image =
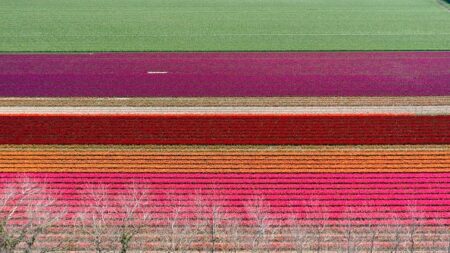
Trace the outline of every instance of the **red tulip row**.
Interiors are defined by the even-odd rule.
[[[5,115],[0,117],[2,124],[0,131],[0,143],[5,144],[446,144],[450,143],[450,116],[377,115],[282,115],[239,116],[235,115],[136,115],[97,116],[41,115]]]

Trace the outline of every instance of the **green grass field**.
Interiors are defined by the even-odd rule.
[[[0,5],[0,51],[6,52],[21,51],[202,51],[331,50],[450,50],[450,11],[436,0],[32,0],[1,0]]]

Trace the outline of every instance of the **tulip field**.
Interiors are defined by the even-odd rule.
[[[0,253],[169,253],[434,253],[450,253],[450,4],[446,0],[77,0],[0,0]]]
[[[358,53],[323,53],[231,53],[175,54],[163,53],[113,54],[8,54],[0,56],[0,96],[0,212],[2,220],[0,248],[7,252],[20,250],[50,252],[70,251],[83,252],[421,252],[447,252],[450,248],[450,120],[448,52]]]

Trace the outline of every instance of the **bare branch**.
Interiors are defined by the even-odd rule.
[[[329,214],[328,209],[323,206],[319,201],[309,200],[311,201],[306,202],[303,204],[307,213],[306,219],[309,220],[308,229],[313,238],[312,239],[312,243],[311,245],[315,252],[318,253],[322,252],[323,248],[323,244],[327,241],[328,237],[327,239],[325,232],[330,229],[329,222]]]
[[[17,249],[18,245],[22,243],[24,252],[28,253],[33,251],[37,240],[45,235],[51,227],[65,217],[67,209],[63,206],[55,210],[57,199],[48,192],[44,182],[36,183],[27,178],[22,178],[2,191],[0,197],[0,251],[5,252],[11,252]]]
[[[311,242],[312,238],[311,234],[309,232],[305,222],[305,217],[301,217],[291,206],[291,212],[289,216],[288,225],[288,230],[294,251],[298,253],[303,253],[308,247]]]
[[[390,234],[389,235],[391,243],[391,253],[395,253],[402,252],[404,247],[405,240],[404,236],[405,232],[405,230],[401,223],[401,221],[397,214],[393,213],[391,216],[389,229],[386,231]]]
[[[408,239],[408,241],[409,245],[408,250],[410,253],[414,253],[416,251],[417,237],[418,234],[421,233],[422,228],[424,224],[423,221],[424,216],[423,213],[418,211],[417,209],[417,205],[413,203],[408,205],[408,209],[410,217],[409,219],[409,223],[406,228],[406,232]]]
[[[248,216],[252,223],[250,229],[250,243],[252,252],[271,252],[273,246],[273,242],[280,227],[273,223],[271,211],[270,204],[266,202],[264,198],[260,195],[256,195],[252,199],[246,203],[246,208]]]
[[[118,228],[113,224],[114,220],[117,216],[117,211],[116,207],[111,205],[109,190],[108,185],[88,185],[84,188],[91,190],[82,196],[84,196],[84,204],[86,208],[77,214],[75,222],[80,233],[86,235],[91,245],[92,249],[99,253],[106,252],[104,251],[112,250],[117,247],[116,239],[112,237],[118,234],[117,230]]]
[[[159,234],[161,237],[161,250],[168,252],[187,252],[192,246],[194,239],[193,232],[195,231],[195,227],[191,225],[190,218],[182,215],[187,212],[187,208],[183,206],[180,201],[174,200],[172,197],[173,194],[167,194],[167,199],[170,204],[169,206],[170,210],[168,214],[164,217],[165,221],[160,227]]]
[[[149,229],[148,223],[152,218],[151,214],[146,207],[149,205],[150,193],[148,190],[143,190],[133,183],[128,188],[126,193],[122,197],[119,202],[119,206],[118,211],[121,216],[120,221],[119,219],[118,230],[112,230],[119,233],[115,236],[119,238],[120,246],[120,253],[126,253],[132,244],[136,246],[136,248],[142,247],[148,248],[148,245],[144,245],[145,241],[135,238],[141,233],[143,233],[146,228]]]
[[[233,252],[237,252],[243,249],[245,245],[245,239],[244,241],[245,231],[242,220],[238,218],[233,218],[235,219],[228,219],[225,225],[225,236],[224,241],[227,245],[229,247],[229,251]]]

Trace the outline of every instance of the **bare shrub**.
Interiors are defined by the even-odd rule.
[[[422,229],[424,225],[423,219],[424,217],[423,213],[418,211],[417,208],[416,204],[408,204],[407,208],[409,215],[409,221],[407,225],[406,226],[406,232],[408,243],[408,253],[412,253],[416,252],[417,244],[418,237],[419,237],[421,233],[423,233]]]
[[[329,213],[327,208],[322,205],[319,201],[313,200],[309,200],[303,204],[305,208],[307,214],[306,219],[308,223],[308,229],[311,236],[311,240],[310,247],[313,252],[319,253],[325,250],[323,245],[328,241],[326,233],[332,231],[331,227],[329,223]]]
[[[393,213],[391,216],[389,224],[390,224],[387,231],[389,236],[390,246],[390,252],[392,253],[396,253],[403,252],[405,249],[406,240],[405,235],[405,228],[397,214]]]
[[[150,191],[140,189],[134,182],[121,197],[118,204],[119,204],[118,210],[120,214],[119,222],[120,222],[117,230],[111,230],[117,232],[116,238],[118,238],[120,243],[120,253],[126,253],[133,244],[136,249],[148,248],[150,246],[145,244],[145,240],[136,237],[144,232],[149,233],[151,228],[148,223],[152,220],[152,214],[148,211],[148,207],[150,204]]]
[[[307,226],[306,226],[304,217],[301,217],[299,213],[294,210],[291,205],[291,210],[290,214],[288,218],[287,229],[289,233],[290,237],[290,242],[292,242],[292,247],[295,252],[299,253],[303,253],[308,247],[312,240],[312,236],[309,231]]]
[[[203,239],[200,246],[206,251],[213,252],[220,250],[217,245],[223,243],[223,236],[225,232],[226,219],[227,219],[226,211],[221,202],[216,200],[214,201],[208,201],[204,199],[200,193],[197,193],[195,200],[195,210],[194,210],[196,218],[196,230],[199,234],[200,238]],[[214,192],[212,196],[213,198],[216,196]]]
[[[171,195],[168,193],[167,198],[170,202],[170,210],[168,214],[163,217],[164,221],[160,226],[158,230],[159,235],[161,238],[161,244],[158,248],[166,252],[186,252],[190,251],[193,245],[195,238],[194,234],[196,231],[195,227],[192,223],[191,217],[182,216],[189,210],[178,200],[173,200]]]
[[[368,203],[365,203],[358,207],[348,206],[344,211],[341,218],[340,231],[343,238],[341,249],[345,253],[366,251],[372,253],[376,250],[376,245],[379,235],[382,230],[382,226],[370,215],[372,209]]]
[[[228,247],[228,251],[233,252],[237,252],[243,250],[245,246],[245,227],[243,224],[242,219],[238,218],[232,218],[234,219],[229,218],[231,219],[227,219],[224,230],[225,235],[224,238],[224,242],[227,246]]]
[[[273,218],[271,212],[270,204],[266,202],[264,198],[260,195],[256,195],[250,200],[245,204],[248,217],[250,221],[249,228],[248,244],[251,248],[252,252],[270,252],[273,246],[274,248],[273,242],[279,229],[279,226],[273,222]]]
[[[106,185],[89,184],[84,187],[89,191],[85,194],[83,194],[84,201],[83,202],[84,210],[80,211],[75,217],[78,230],[80,234],[85,235],[90,243],[90,249],[98,253],[115,250],[117,247],[117,242],[114,236],[117,232],[117,224],[114,224],[118,213],[116,206],[113,205],[109,191],[109,187]]]
[[[36,183],[27,178],[25,178],[13,183],[2,191],[0,195],[0,252],[12,252],[18,249],[19,245],[27,253],[32,252],[35,248],[36,242],[47,233],[50,228],[63,218],[66,214],[66,207],[61,207],[55,208],[57,200],[55,197],[48,193],[45,183]]]
[[[434,218],[424,228],[423,240],[426,242],[425,249],[431,253],[447,252],[447,237],[450,229],[445,225],[441,219]]]
[[[350,253],[357,252],[361,251],[361,244],[366,241],[365,234],[367,231],[364,230],[366,224],[364,224],[364,220],[363,215],[368,215],[361,210],[363,209],[356,209],[353,207],[348,207],[344,212],[343,216],[343,220],[341,228],[341,231],[344,237],[345,248],[345,252]]]

